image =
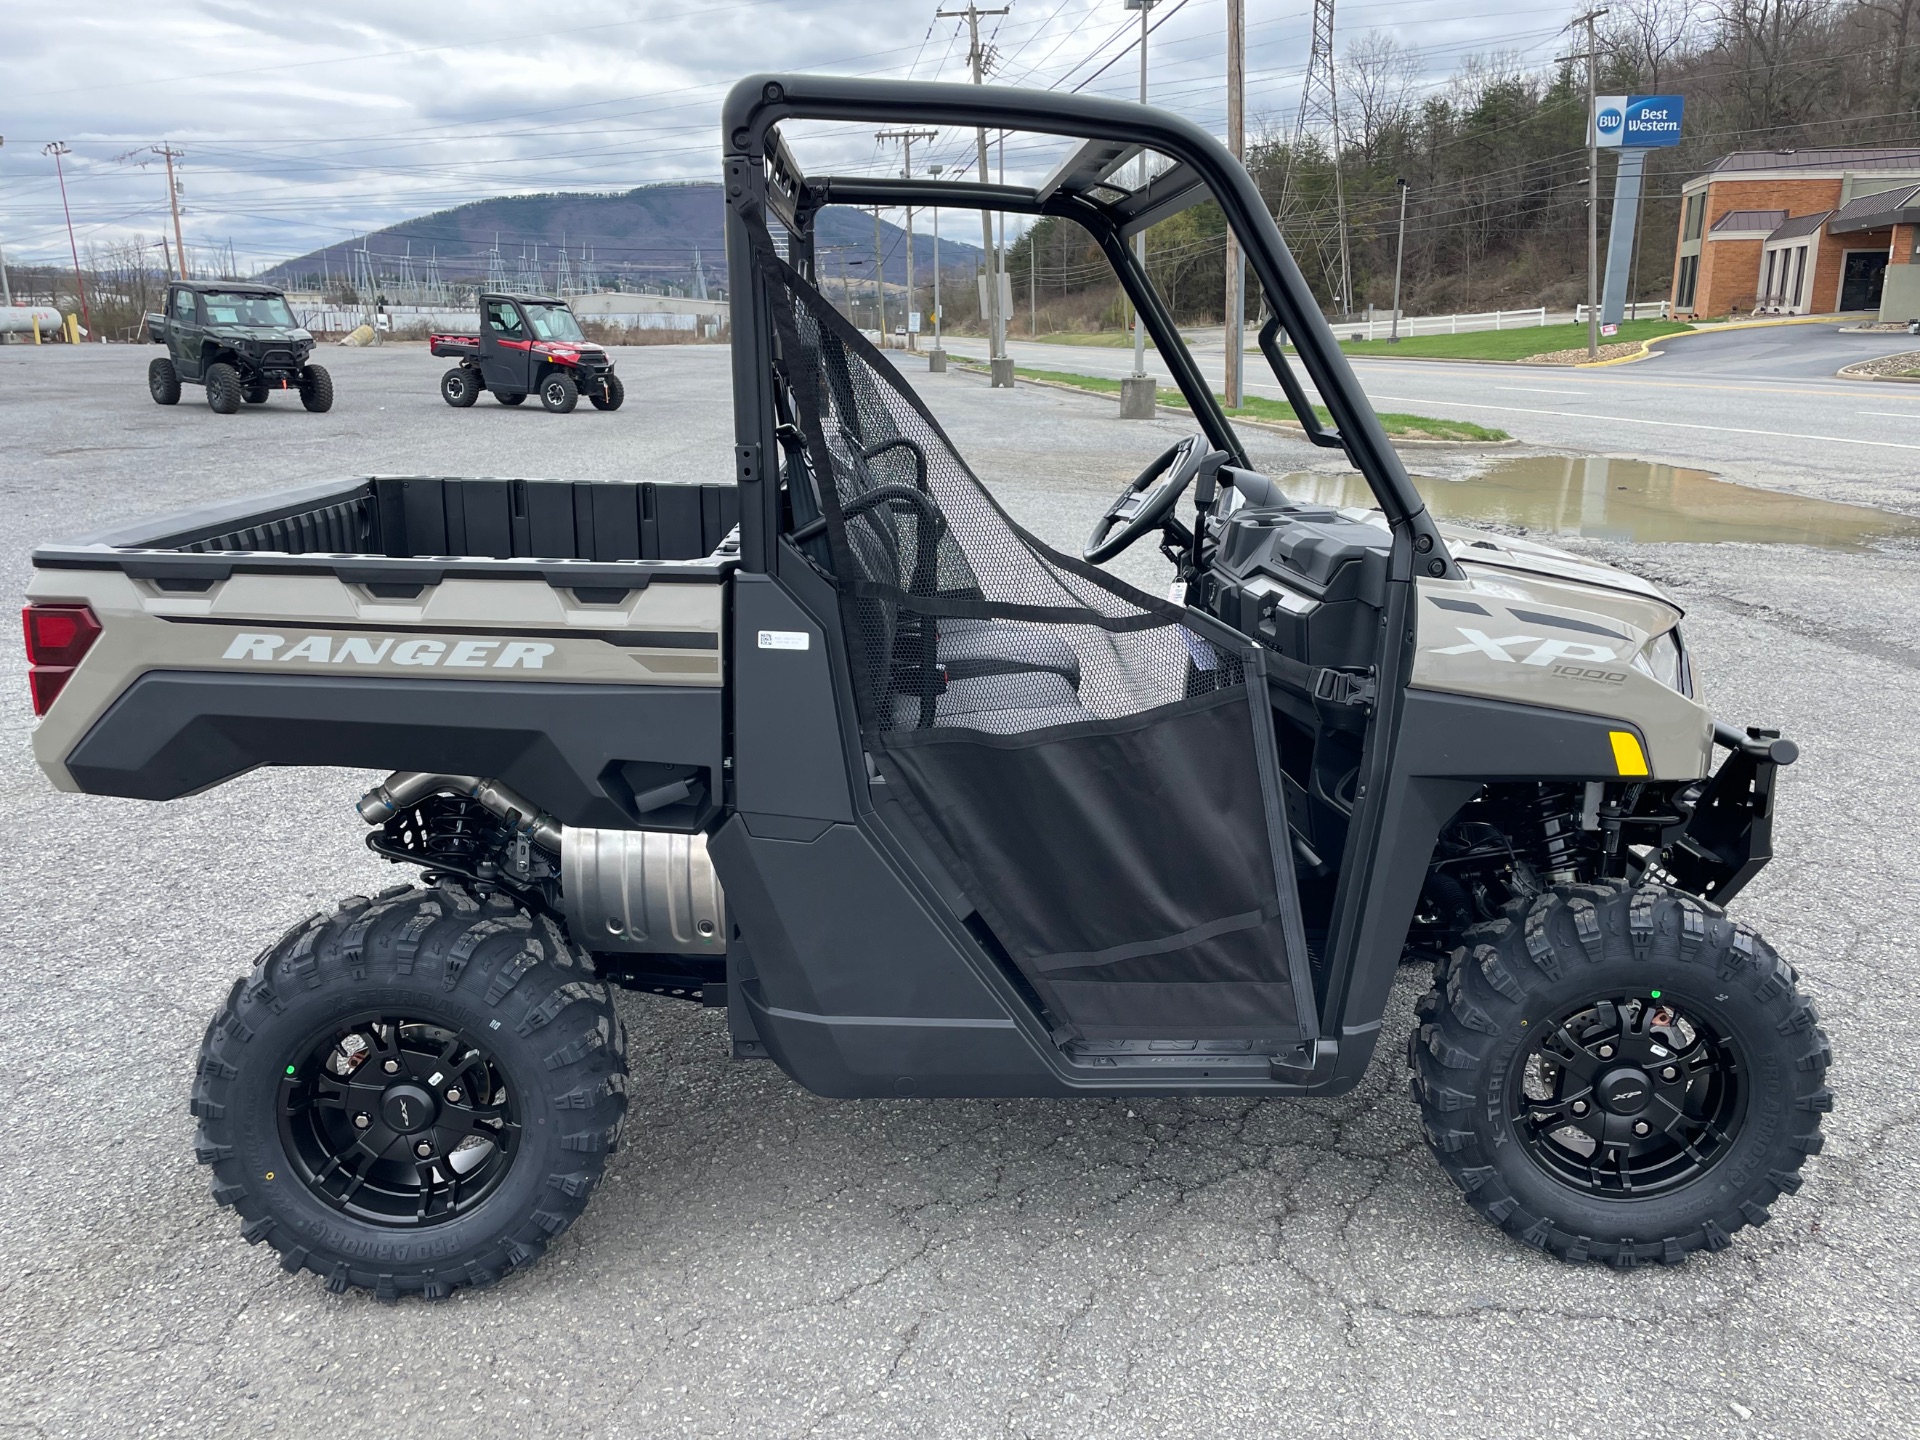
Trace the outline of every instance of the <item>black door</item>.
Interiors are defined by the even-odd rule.
[[[519,308],[514,302],[498,299],[485,301],[481,341],[483,378],[488,389],[495,392],[526,393],[530,387],[531,333]]]
[[[196,293],[183,287],[175,287],[170,294],[168,312],[174,323],[169,327],[170,353],[177,372],[184,380],[200,379],[200,330],[204,320]]]
[[[1845,256],[1843,277],[1839,309],[1845,311],[1878,309],[1881,299],[1884,276],[1889,256],[1883,252],[1854,251]]]

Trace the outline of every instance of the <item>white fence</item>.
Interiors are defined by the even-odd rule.
[[[1546,326],[1557,323],[1585,323],[1588,309],[1582,304],[1572,312],[1549,312],[1545,307],[1418,317],[1401,315],[1398,328],[1399,336],[1449,334]],[[1393,313],[1369,310],[1365,315],[1333,322],[1334,331],[1344,338],[1383,339],[1394,333]],[[1628,304],[1625,319],[1667,318],[1667,301]]]
[[[1543,307],[1521,310],[1507,310],[1438,316],[1400,317],[1398,332],[1400,336],[1444,334],[1543,326],[1550,323],[1548,311]],[[1333,329],[1342,337],[1356,337],[1371,340],[1385,338],[1394,333],[1393,313],[1370,311],[1363,317],[1333,321]]]

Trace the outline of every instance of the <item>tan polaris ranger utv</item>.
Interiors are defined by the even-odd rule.
[[[737,1060],[770,1060],[812,1091],[841,1097],[1331,1095],[1355,1086],[1371,1061],[1402,956],[1435,958],[1406,1055],[1435,1161],[1480,1213],[1521,1242],[1572,1260],[1676,1263],[1762,1221],[1819,1147],[1829,1047],[1789,965],[1722,908],[1767,860],[1774,784],[1791,742],[1718,723],[1697,698],[1673,603],[1634,577],[1537,546],[1435,524],[1382,433],[1246,172],[1194,124],[1146,107],[1049,93],[792,76],[743,81],[724,108],[736,486],[374,477],[195,514],[37,551],[28,618],[40,764],[62,789],[165,800],[266,764],[391,769],[359,805],[374,850],[421,868],[421,880],[295,923],[236,983],[208,1029],[191,1103],[215,1197],[288,1267],[391,1297],[489,1283],[534,1260],[581,1212],[623,1130],[626,1052],[610,984],[724,1008]],[[1099,242],[1173,372],[1199,429],[1127,483],[1079,557],[1056,552],[1011,522],[904,378],[821,295],[812,236],[825,206],[942,204],[1072,219]],[[1315,443],[1343,451],[1375,495],[1375,512],[1305,506],[1255,470],[1126,243],[1135,233],[1203,200],[1222,208],[1269,309],[1260,345]],[[781,136],[786,121],[1008,128],[1070,138],[1067,157],[1040,186],[806,175]],[[1149,536],[1178,564],[1180,601],[1140,593],[1098,566]],[[1285,338],[1333,419],[1323,429],[1281,350]],[[1154,178],[1126,183],[1143,148]]]

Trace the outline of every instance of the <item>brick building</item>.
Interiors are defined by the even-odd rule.
[[[1867,310],[1900,322],[1920,315],[1920,149],[1826,149],[1734,152],[1683,185],[1672,300],[1675,315],[1703,317],[1742,312],[1809,314]]]

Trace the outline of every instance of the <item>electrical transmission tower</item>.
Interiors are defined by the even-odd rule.
[[[1302,91],[1282,207],[1286,208],[1293,172],[1309,134],[1328,132],[1335,190],[1340,312],[1349,315],[1353,307],[1350,253],[1341,161],[1341,132],[1334,47],[1335,0],[1314,0],[1310,56]]]
[[[499,234],[495,232],[494,241],[488,253],[488,271],[487,286],[489,291],[496,293],[504,292],[508,287],[506,265],[499,247]]]

